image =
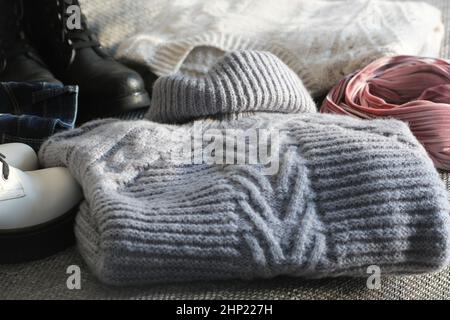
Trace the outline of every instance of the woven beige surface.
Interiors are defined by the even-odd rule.
[[[143,288],[113,288],[104,286],[97,282],[87,270],[79,255],[72,249],[61,254],[35,263],[17,266],[0,266],[0,298],[15,299],[450,299],[450,269],[438,274],[409,277],[402,277],[382,278],[380,290],[368,290],[364,279],[342,279],[306,280],[291,278],[281,278],[248,282],[236,281],[161,285]],[[67,267],[74,264],[81,267],[82,290],[69,290],[66,286],[67,275],[66,271]]]
[[[368,290],[365,279],[346,279],[305,280],[290,278],[281,278],[248,282],[238,281],[161,285],[143,288],[114,288],[103,286],[89,272],[75,249],[70,249],[65,252],[41,261],[27,264],[11,266],[0,266],[0,299],[450,299],[450,268],[436,274],[407,277],[397,277],[381,278],[381,290]],[[446,23],[446,37],[442,52],[443,57],[450,58],[450,0],[428,0],[428,2],[440,8],[443,12],[443,18]],[[66,269],[71,265],[77,265],[81,267],[82,290],[68,290],[66,284],[67,278]],[[441,173],[442,178],[450,192],[450,173]]]

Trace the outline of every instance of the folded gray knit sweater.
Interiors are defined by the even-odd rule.
[[[243,51],[228,54],[207,74],[199,78],[177,75],[160,78],[155,85],[153,103],[145,121],[98,120],[75,130],[53,136],[40,150],[40,159],[45,166],[67,166],[82,186],[86,197],[76,220],[76,234],[80,251],[89,266],[103,282],[119,285],[142,284],[155,282],[265,277],[284,275],[310,277],[345,276],[367,276],[367,266],[378,265],[383,274],[408,274],[434,271],[448,264],[450,254],[450,226],[447,193],[430,159],[404,123],[394,120],[359,120],[343,116],[317,114],[312,101],[298,77],[276,57],[266,52]],[[225,148],[227,152],[236,151],[235,164],[218,161],[217,147],[212,158],[196,160],[195,153],[209,146],[212,137],[239,132],[256,132],[260,141],[265,141],[261,132],[278,133],[267,140],[276,166],[268,171],[269,162],[239,163],[237,147]],[[243,154],[248,156],[255,140],[245,137]]]

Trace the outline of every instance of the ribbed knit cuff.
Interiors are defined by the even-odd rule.
[[[331,117],[322,115],[311,122],[310,133],[301,138],[303,157],[306,159],[311,187],[315,194],[315,204],[318,216],[321,220],[326,241],[327,253],[323,256],[314,276],[365,276],[369,265],[380,266],[382,274],[411,274],[435,271],[448,265],[450,257],[450,224],[448,195],[430,159],[404,123],[392,120],[354,121],[348,117]]]
[[[146,118],[153,121],[168,123],[178,123],[204,117],[215,117],[232,114],[254,112],[300,113],[305,112],[316,112],[316,107],[311,97],[302,82],[294,72],[275,56],[268,52],[248,51],[239,51],[225,55],[205,76],[197,77],[176,74],[158,79],[154,85],[152,103]]]

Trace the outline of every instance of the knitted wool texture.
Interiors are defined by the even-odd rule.
[[[175,122],[184,122],[191,119],[210,116],[221,116],[239,113],[252,112],[274,112],[285,113],[316,112],[316,107],[311,97],[306,90],[301,80],[282,62],[270,54],[259,54],[244,51],[237,54],[231,54],[226,56],[205,75],[200,77],[193,77],[176,74],[159,79],[153,88],[154,94],[151,107],[146,118],[153,121],[170,123]]]
[[[344,114],[361,118],[370,119],[381,117],[389,117],[407,122],[412,132],[423,145],[434,162],[437,168],[450,170],[450,129],[448,125],[450,121],[450,61],[445,60],[410,56],[396,56],[383,58],[373,62],[361,70],[342,79],[329,93],[323,103],[321,112],[328,113]]]
[[[220,60],[206,77],[215,81],[174,76],[159,79],[155,85],[155,98],[148,117],[166,122],[180,122],[190,111],[203,117],[192,122],[176,125],[145,120],[139,121],[101,120],[92,122],[70,132],[54,135],[40,150],[40,160],[46,166],[67,166],[83,187],[86,199],[81,206],[75,229],[80,252],[94,273],[104,282],[116,285],[128,285],[160,282],[265,277],[284,275],[309,277],[346,276],[366,276],[367,266],[378,265],[384,274],[408,274],[434,271],[448,264],[450,247],[447,192],[425,151],[404,123],[396,120],[360,120],[349,117],[308,112],[310,99],[301,86],[288,93],[286,88],[301,81],[273,55],[263,52],[235,52]],[[279,168],[273,175],[264,174],[264,164],[202,164],[179,163],[195,130],[224,133],[230,130],[249,130],[257,128],[284,133],[270,143],[272,150],[278,150]],[[264,71],[276,67],[277,81]],[[268,82],[278,88],[276,97],[271,96]],[[280,110],[281,100],[290,104]],[[238,104],[232,99],[244,99]]]
[[[82,7],[103,45],[114,50],[116,57],[147,65],[157,75],[168,75],[185,66],[189,71],[205,72],[205,64],[211,64],[221,52],[246,49],[263,50],[274,53],[297,73],[313,95],[324,94],[345,75],[354,72],[381,56],[403,54],[410,55],[437,56],[443,35],[440,10],[424,3],[365,0],[331,1],[253,0],[217,0],[213,1],[195,0],[86,0],[81,2]]]

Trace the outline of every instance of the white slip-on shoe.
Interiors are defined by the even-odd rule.
[[[18,263],[42,258],[53,254],[74,244],[73,225],[78,206],[83,197],[80,187],[66,168],[52,168],[28,172],[24,172],[11,166],[4,155],[0,155],[0,263]]]
[[[39,169],[39,163],[37,155],[33,149],[29,146],[25,144],[19,143],[9,143],[0,145],[0,153],[4,155],[8,161],[9,165],[23,171],[31,171]]]

